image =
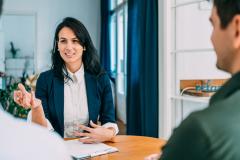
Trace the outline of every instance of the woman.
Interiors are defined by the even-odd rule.
[[[30,116],[33,122],[40,124],[50,129],[53,127],[55,131],[65,138],[70,137],[83,136],[88,137],[80,140],[85,143],[91,143],[107,141],[112,139],[118,133],[118,128],[115,122],[115,116],[110,82],[107,74],[103,70],[100,65],[96,51],[88,32],[81,22],[73,18],[67,17],[58,26],[56,30],[55,35],[52,56],[52,68],[48,71],[41,73],[38,79],[36,87],[36,99],[33,93],[28,93],[25,89],[22,84],[19,84],[19,90],[14,92],[14,98],[15,102],[28,109],[31,105],[31,111]],[[97,125],[97,120],[101,122],[102,126]]]

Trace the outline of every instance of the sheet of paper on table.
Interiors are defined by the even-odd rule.
[[[118,149],[114,147],[107,145],[103,143],[89,144],[84,144],[76,139],[77,140],[69,140],[64,142],[68,150],[70,155],[76,159],[84,159],[94,157],[100,155],[116,152],[118,151]]]

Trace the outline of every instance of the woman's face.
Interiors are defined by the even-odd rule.
[[[80,43],[73,31],[69,28],[67,27],[63,27],[60,31],[58,35],[59,40],[58,43],[58,49],[62,58],[64,61],[66,66],[68,67],[81,65],[83,52],[85,49]]]

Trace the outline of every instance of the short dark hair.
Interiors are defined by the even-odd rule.
[[[66,68],[65,63],[60,54],[58,50],[58,46],[57,43],[59,39],[58,35],[60,31],[62,28],[67,27],[71,29],[74,33],[82,46],[86,49],[83,52],[82,60],[84,65],[84,70],[91,74],[98,76],[99,75],[104,72],[100,64],[99,58],[96,50],[93,44],[89,34],[87,30],[83,24],[78,20],[74,18],[70,17],[65,17],[62,22],[57,26],[55,34],[53,47],[52,54],[52,68],[56,76],[60,78],[60,79],[67,78],[67,80],[71,79]]]
[[[240,0],[214,0],[214,6],[216,7],[218,16],[219,16],[221,22],[221,26],[223,29],[227,27],[228,25],[232,20],[235,15],[240,14]]]

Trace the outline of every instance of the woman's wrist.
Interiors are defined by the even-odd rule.
[[[32,122],[42,125],[42,126],[47,127],[47,121],[45,117],[44,111],[42,105],[41,100],[39,100],[37,99],[35,103],[32,107]]]
[[[38,110],[42,108],[42,105],[41,100],[37,99],[35,99],[34,105],[31,106],[31,109],[34,110]]]
[[[115,132],[115,129],[112,127],[107,128],[112,132],[110,140],[111,139],[115,137],[116,130]]]

